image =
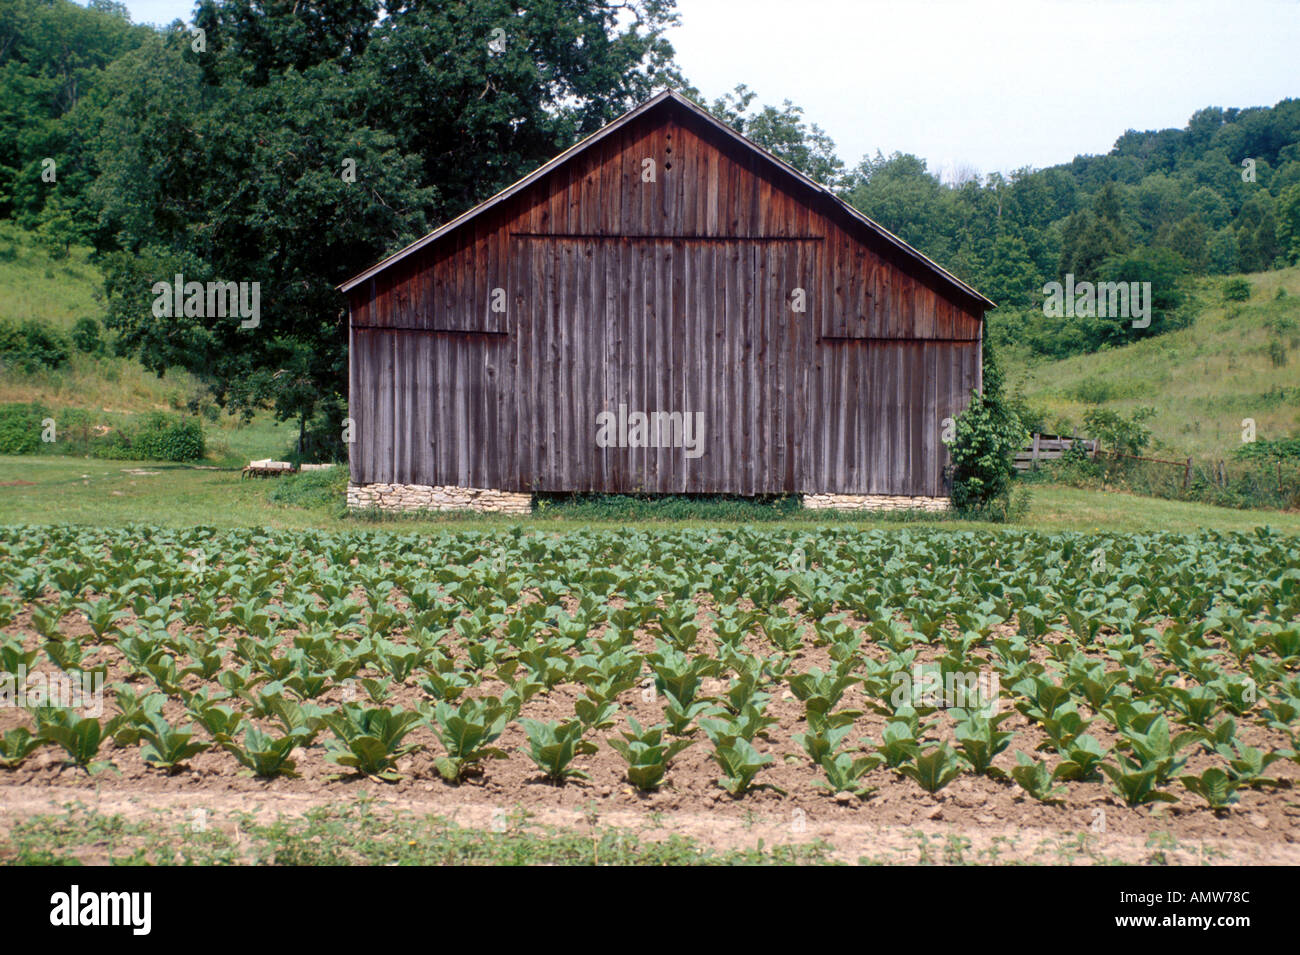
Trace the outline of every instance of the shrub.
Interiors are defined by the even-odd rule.
[[[1014,456],[1025,444],[1028,434],[1015,412],[1004,401],[1002,389],[1003,377],[993,344],[985,342],[982,355],[982,375],[984,391],[973,393],[970,406],[957,417],[955,433],[950,450],[952,462],[952,503],[959,513],[1007,519],[1011,511],[1010,488],[1015,474]]]
[[[1225,301],[1246,301],[1250,299],[1251,293],[1251,286],[1246,280],[1239,278],[1224,281],[1222,288],[1223,297]]]
[[[1017,388],[1008,402],[1009,407],[1017,416],[1026,432],[1043,434],[1048,433],[1048,410],[1045,406],[1033,403],[1026,397],[1021,389]]]
[[[786,519],[799,511],[800,501],[797,496],[785,496],[748,498],[726,495],[679,495],[575,493],[571,494],[538,494],[537,513],[574,519],[613,520],[729,520],[753,522]]]
[[[29,319],[16,326],[11,322],[0,320],[0,358],[7,364],[31,373],[44,369],[58,368],[69,359],[69,345],[65,337],[58,331],[34,320]]]
[[[971,405],[956,419],[956,430],[951,449],[953,465],[952,502],[959,511],[969,513],[995,513],[1000,507],[1003,517],[1009,511],[1011,483],[1014,475],[1014,457],[1024,444],[1027,434],[1016,415],[998,400],[977,392],[972,395]]]
[[[1300,463],[1300,437],[1290,439],[1268,440],[1261,439],[1240,445],[1234,452],[1236,458],[1275,460],[1286,462]]]
[[[60,450],[70,451],[81,454],[92,454],[93,432],[96,421],[92,414],[82,409],[62,409],[56,416],[58,424],[57,437]]]
[[[1101,440],[1103,448],[1123,454],[1138,456],[1150,444],[1151,432],[1141,424],[1156,414],[1155,408],[1143,407],[1134,410],[1128,419],[1113,410],[1102,408],[1091,408],[1084,412],[1084,427],[1090,435]]]
[[[74,346],[81,352],[91,354],[97,353],[101,350],[102,344],[100,323],[93,316],[84,316],[76,321],[71,331],[71,339]]]
[[[1109,382],[1099,379],[1086,379],[1073,388],[1073,397],[1086,404],[1099,404],[1116,399],[1119,395],[1116,388]]]
[[[37,453],[41,448],[42,421],[50,416],[49,409],[39,404],[12,404],[0,405],[0,454],[26,454]]]
[[[319,471],[307,471],[279,478],[268,496],[272,502],[310,508],[319,507],[341,506],[345,500],[349,471],[343,465]]]
[[[1269,357],[1272,363],[1276,367],[1284,367],[1288,362],[1288,355],[1286,347],[1281,341],[1275,339],[1270,341],[1268,348]]]
[[[162,413],[152,413],[146,417],[130,436],[130,447],[136,457],[153,460],[181,462],[202,459],[205,453],[204,435],[200,422],[190,419],[174,418]]]

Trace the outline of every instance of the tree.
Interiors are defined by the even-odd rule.
[[[1042,277],[1031,260],[1024,242],[1003,229],[998,235],[991,250],[991,261],[978,284],[983,291],[1000,306],[1015,307],[1041,303]]]
[[[1277,243],[1289,263],[1294,264],[1300,261],[1300,183],[1289,187],[1280,195],[1277,205],[1278,212]]]
[[[751,114],[750,107],[757,94],[741,83],[730,93],[715,100],[709,108],[710,112],[744,136],[815,181],[832,189],[839,189],[844,183],[844,164],[836,154],[834,141],[816,124],[808,125],[803,118],[803,109],[786,99],[781,110],[768,104]]]
[[[959,511],[1005,519],[1010,507],[1010,494],[1014,473],[1014,456],[1024,445],[1027,435],[1017,415],[1008,405],[1003,394],[1003,377],[990,342],[985,341],[983,352],[983,392],[973,392],[969,407],[957,417],[954,439],[950,449],[952,460],[952,502]]]
[[[98,95],[103,105],[89,125],[101,174],[94,189],[108,299],[108,325],[117,331],[116,346],[158,372],[184,367],[205,381],[219,405],[248,416],[269,404],[280,419],[297,419],[304,441],[313,420],[332,430],[343,415],[346,390],[346,326],[336,283],[500,189],[644,97],[656,82],[672,82],[671,49],[661,35],[674,16],[664,0],[532,0],[523,4],[478,0],[457,4],[389,3],[381,20],[370,2],[280,4],[205,0],[197,15],[208,31],[205,52],[195,53],[189,33],[179,23],[111,64]],[[154,315],[155,285],[179,274],[187,281],[257,283],[262,309],[256,328],[236,316]]]
[[[1128,250],[1131,244],[1121,222],[1118,191],[1113,183],[1107,183],[1097,195],[1091,210],[1082,210],[1071,216],[1065,227],[1058,275],[1063,278],[1067,274],[1073,274],[1080,280],[1091,279],[1105,260]]]

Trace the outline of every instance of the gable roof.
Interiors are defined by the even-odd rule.
[[[829,189],[757,145],[675,90],[664,90],[559,154],[507,188],[337,286],[338,290],[345,293],[415,252],[436,241],[527,188],[617,130],[665,103],[676,103],[805,187],[828,198],[841,211],[877,235],[888,244],[919,264],[949,286],[990,308],[996,304],[913,247],[837,196]]]

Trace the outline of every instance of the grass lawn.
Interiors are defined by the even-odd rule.
[[[346,515],[341,508],[301,507],[274,503],[268,499],[276,479],[241,480],[239,470],[144,462],[139,463],[53,456],[0,456],[0,523],[72,523],[98,525],[145,523],[175,526],[201,524],[279,528],[451,530],[481,527],[486,523],[514,524],[520,518],[452,515],[409,517],[380,522]],[[1029,516],[1013,525],[1041,531],[1188,532],[1203,528],[1225,531],[1246,530],[1265,524],[1285,533],[1300,533],[1300,512],[1231,510],[1199,504],[1051,486],[1035,486]],[[898,527],[901,522],[863,517],[841,518],[804,513],[780,523],[799,525],[840,521],[854,527]],[[535,516],[524,520],[538,527],[615,526],[627,522]],[[1009,526],[953,520],[936,525],[957,530],[982,529],[993,530]],[[637,521],[662,527],[707,524],[718,521]]]

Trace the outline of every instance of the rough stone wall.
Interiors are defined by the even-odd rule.
[[[915,510],[938,511],[951,509],[951,500],[946,497],[907,496],[893,495],[854,495],[826,493],[802,495],[803,508],[812,509],[866,510]]]
[[[432,486],[376,483],[359,485],[349,483],[347,491],[347,507],[359,509],[376,508],[387,510],[434,510],[441,511],[465,509],[489,513],[530,514],[532,509],[531,494],[510,492],[492,489],[469,488],[453,486]]]

